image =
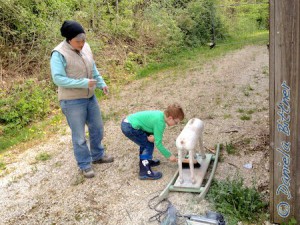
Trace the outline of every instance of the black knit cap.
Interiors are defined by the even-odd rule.
[[[78,22],[69,20],[65,20],[63,24],[60,30],[61,30],[61,35],[67,39],[68,40],[70,40],[77,36],[77,35],[81,33],[85,33],[85,32],[82,26]]]

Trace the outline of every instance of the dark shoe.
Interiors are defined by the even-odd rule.
[[[160,165],[160,160],[158,159],[154,159],[152,160],[148,160],[149,162],[150,167],[154,167]]]
[[[153,170],[150,174],[146,174],[142,175],[140,173],[139,178],[141,180],[156,180],[161,178],[162,177],[162,173],[160,172],[153,172]]]
[[[160,172],[156,172],[152,171],[148,160],[140,160],[140,165],[139,163],[140,170],[139,175],[139,179],[144,180],[156,180],[161,178],[162,177],[162,173]]]
[[[81,170],[82,173],[84,177],[89,178],[93,178],[95,176],[94,172],[92,168],[89,168]]]
[[[98,160],[91,162],[94,164],[109,163],[113,162],[114,161],[114,157],[109,155],[105,155],[105,156]]]

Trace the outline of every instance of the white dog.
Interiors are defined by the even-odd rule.
[[[204,123],[201,119],[194,118],[188,121],[188,122],[176,140],[176,146],[178,150],[178,157],[179,175],[179,179],[180,183],[183,183],[182,170],[183,153],[186,149],[187,150],[189,154],[189,164],[191,175],[191,179],[193,184],[195,183],[194,170],[194,165],[195,149],[197,145],[197,143],[199,143],[202,159],[205,159],[205,154],[203,144],[203,137]]]

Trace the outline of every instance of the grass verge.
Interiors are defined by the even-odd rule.
[[[180,68],[181,70],[189,67],[191,63],[197,62],[198,66],[202,65],[206,62],[212,59],[225,54],[231,51],[239,49],[247,45],[251,45],[256,44],[266,45],[269,41],[269,31],[260,31],[250,35],[240,36],[217,42],[215,47],[211,49],[207,46],[202,46],[197,48],[187,49],[183,49],[179,53],[168,54],[164,55],[159,62],[154,62],[150,63],[146,66],[138,70],[136,77],[138,79],[149,76],[163,70]]]
[[[267,209],[268,203],[263,200],[263,196],[254,188],[245,187],[243,183],[243,179],[238,177],[232,180],[228,178],[223,181],[214,181],[211,186],[210,190],[207,195],[208,200],[213,204],[215,208],[219,213],[223,214],[226,220],[228,225],[234,225],[241,221],[249,223],[262,222],[266,219]]]

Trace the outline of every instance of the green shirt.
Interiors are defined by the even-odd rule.
[[[129,122],[132,126],[135,129],[139,129],[152,134],[154,135],[155,143],[155,144],[157,148],[162,154],[164,157],[168,158],[172,155],[168,149],[166,149],[162,143],[163,134],[166,127],[164,112],[160,111],[142,111],[134,114],[129,115],[127,118]]]

